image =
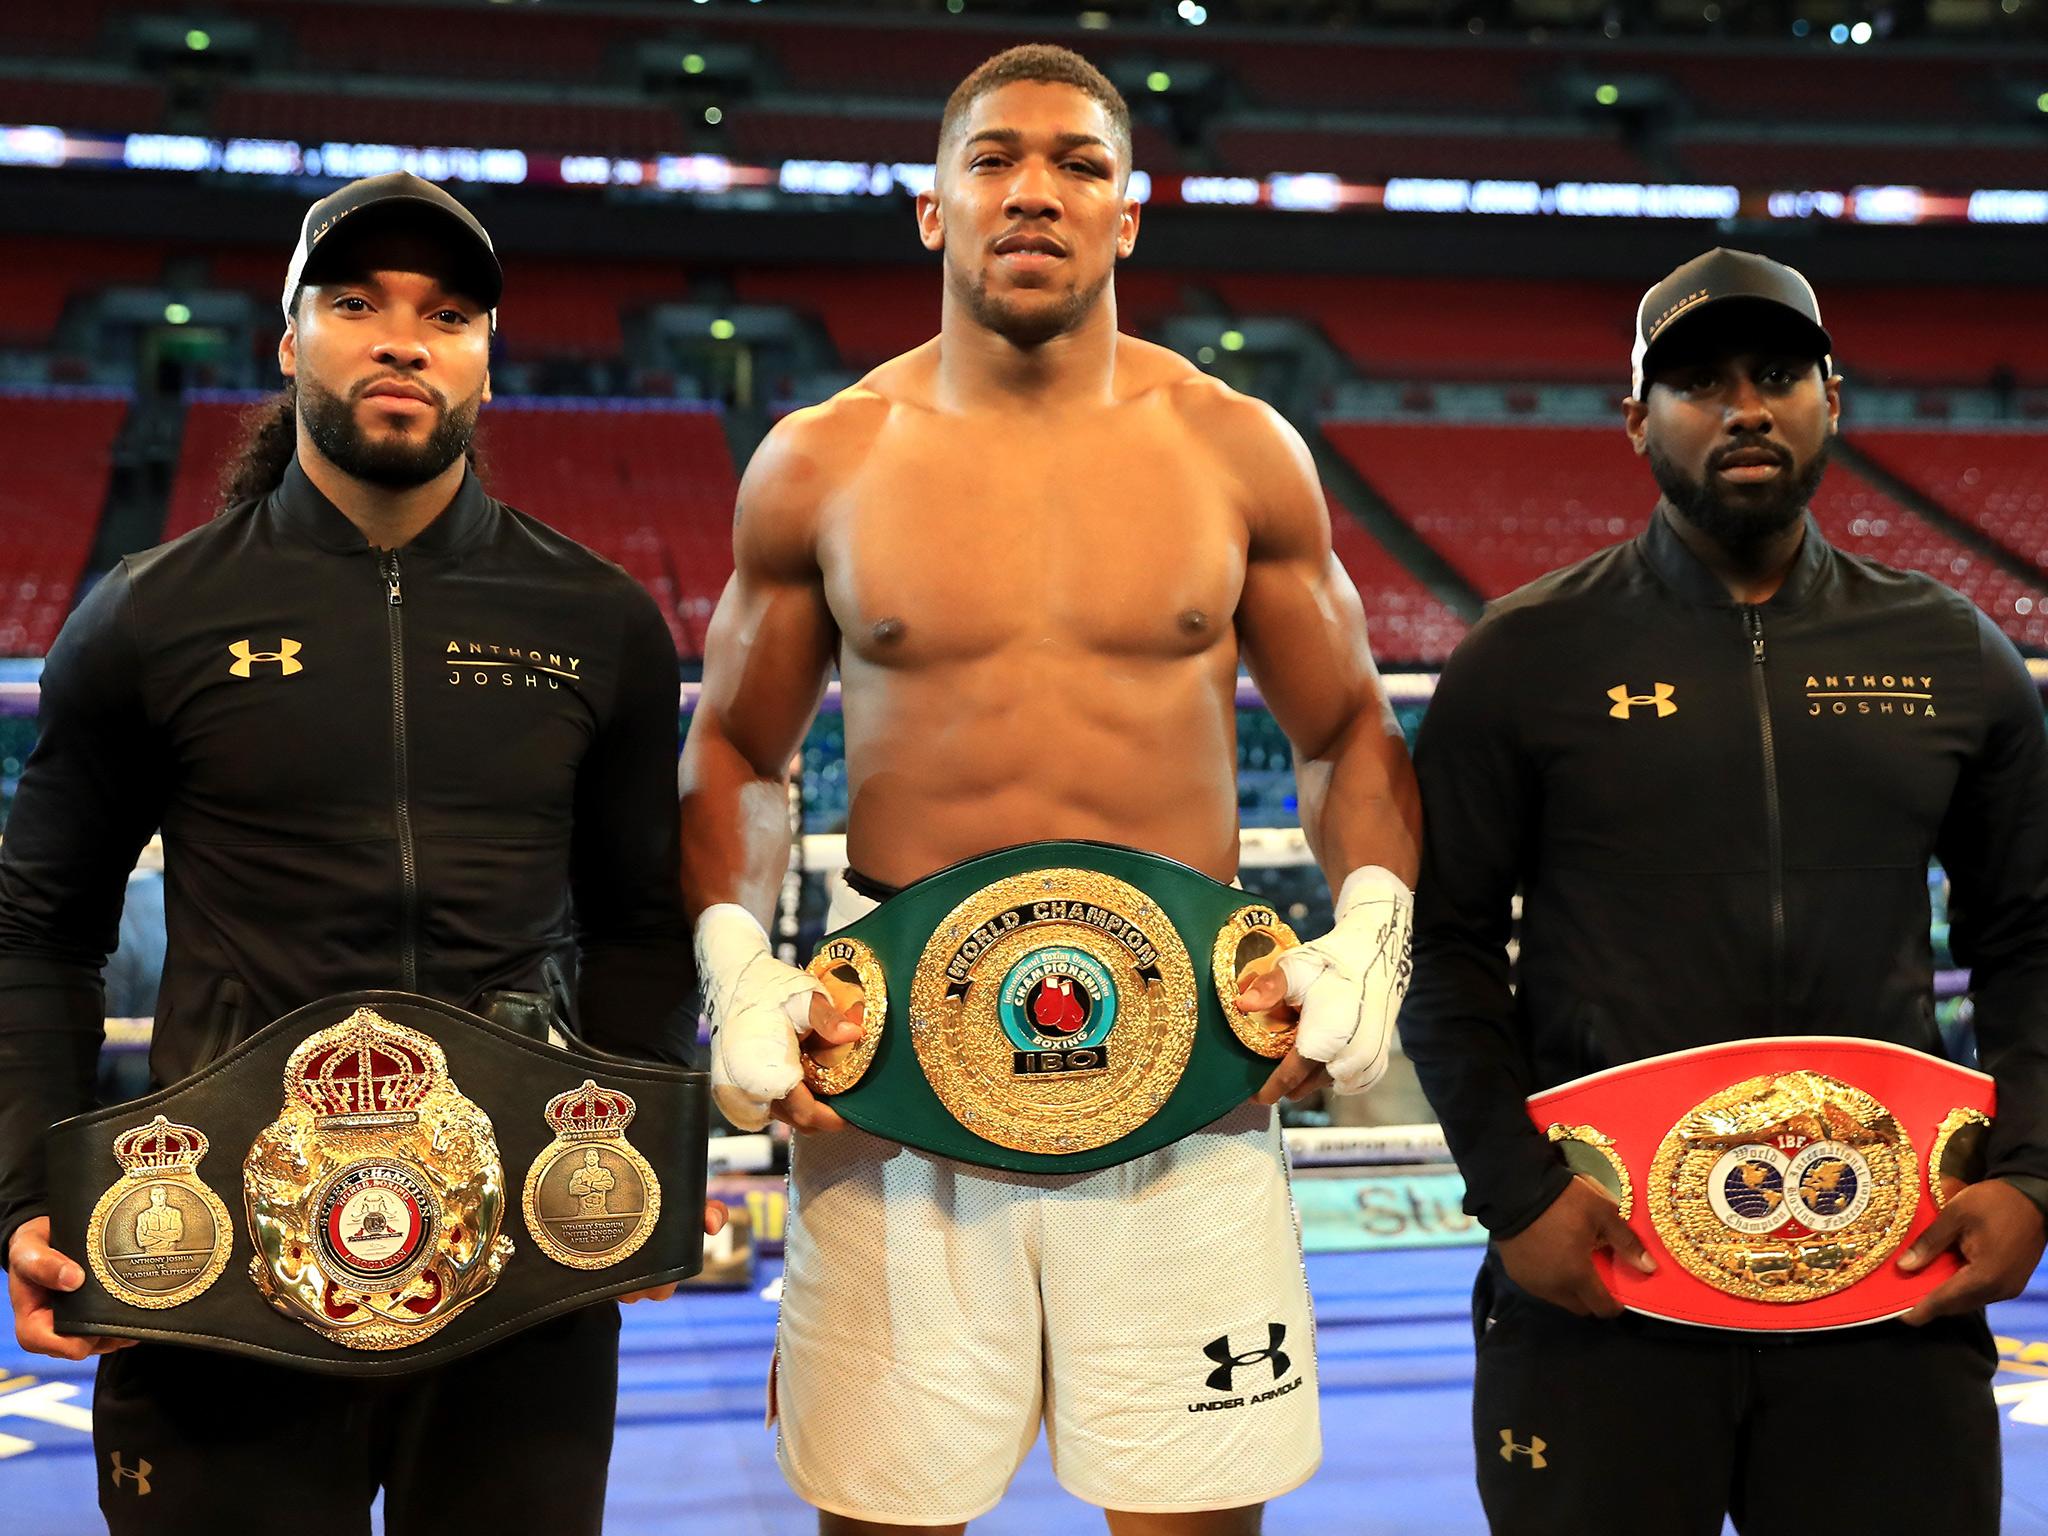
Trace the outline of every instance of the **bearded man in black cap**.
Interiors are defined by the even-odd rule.
[[[1625,426],[1662,494],[1645,533],[1496,602],[1444,669],[1415,754],[1426,815],[1412,982],[1399,1027],[1492,1240],[1476,1286],[1474,1425],[1480,1492],[1496,1532],[1718,1534],[1728,1514],[1745,1536],[1810,1529],[1822,1507],[1869,1529],[1991,1534],[1999,1527],[2000,1465],[1985,1303],[2018,1294],[2041,1256],[2048,1189],[2048,733],[2026,666],[1986,615],[1938,582],[1831,549],[1807,509],[1838,425],[1841,387],[1812,287],[1790,267],[1719,249],[1677,268],[1642,300]],[[1888,1198],[1852,1120],[1753,1132],[1730,1107],[1707,1159],[1723,1179],[1698,1193],[1727,1227],[1655,1224],[1661,1259],[1637,1236],[1683,1183],[1663,1152],[1605,1188],[1559,1154],[1597,1150],[1598,1127],[1538,1124],[1527,1097],[1594,1073],[1616,1116],[1677,1125],[1696,1088],[1652,1112],[1645,1058],[1668,1081],[1766,1037],[1821,1059],[1885,1059],[1899,1073],[1952,1073],[1934,1019],[1927,872],[1935,854],[1951,880],[1952,948],[1972,973],[1981,1066],[1995,1081],[1996,1111],[1976,1183],[1937,1181],[1941,1214],[1909,1241],[1903,1219],[1865,1256],[1844,1223],[1876,1198],[1919,1210],[1922,1145]],[[1880,1284],[1927,1293],[1867,1310],[1864,1326],[1813,1328],[1785,1284],[1865,1283],[1881,1258]],[[1696,1286],[1727,1326],[1675,1323],[1643,1299],[1671,1284]],[[1709,1230],[1745,1256],[1724,1273],[1687,1244]],[[1510,988],[1511,902],[1522,895],[1520,968]]]
[[[503,278],[488,236],[470,212],[440,188],[398,172],[346,185],[308,211],[283,289],[285,394],[255,417],[220,516],[179,540],[119,562],[67,622],[43,671],[41,727],[0,855],[0,1230],[18,1339],[27,1350],[73,1359],[101,1353],[93,1422],[101,1504],[112,1531],[364,1533],[380,1488],[389,1532],[599,1531],[616,1403],[618,1308],[608,1303],[567,1313],[448,1365],[379,1381],[322,1376],[235,1356],[55,1333],[51,1296],[80,1287],[82,1256],[51,1248],[41,1137],[51,1122],[88,1107],[103,1028],[99,970],[114,942],[125,877],[153,831],[166,842],[168,948],[151,1058],[157,1084],[187,1079],[274,1017],[328,995],[370,987],[416,991],[543,1034],[559,1025],[612,1052],[683,1063],[696,1033],[677,853],[678,658],[656,605],[623,571],[489,496],[464,460],[489,386],[489,350]]]

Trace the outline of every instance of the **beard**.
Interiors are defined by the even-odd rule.
[[[1772,539],[1800,520],[1823,476],[1830,453],[1826,438],[1808,463],[1794,472],[1794,461],[1788,450],[1763,438],[1734,440],[1709,455],[1705,480],[1695,480],[1650,442],[1647,455],[1654,479],[1667,502],[1690,523],[1723,548],[1737,563],[1747,563]],[[1785,469],[1774,482],[1731,498],[1718,488],[1713,478],[1717,465],[1736,450],[1765,448],[1780,453]]]
[[[389,489],[408,489],[433,480],[466,454],[474,437],[483,390],[452,408],[444,395],[423,384],[439,411],[433,428],[423,440],[413,441],[395,434],[374,439],[357,425],[355,407],[369,387],[385,380],[378,376],[358,382],[345,397],[329,391],[311,379],[301,377],[296,386],[298,412],[314,444],[335,467],[352,478]]]
[[[966,307],[975,323],[1021,349],[1034,349],[1076,328],[1099,300],[1111,280],[1113,268],[1088,286],[1071,288],[1045,303],[1027,305],[1015,302],[1009,295],[995,293],[990,289],[988,272],[971,275],[948,268],[948,280],[953,293]]]

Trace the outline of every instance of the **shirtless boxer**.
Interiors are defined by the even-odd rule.
[[[780,1117],[798,1130],[775,1390],[783,1470],[832,1536],[908,1528],[955,1532],[993,1506],[1045,1421],[1060,1482],[1127,1534],[1256,1532],[1263,1502],[1304,1482],[1321,1458],[1308,1297],[1273,1103],[1326,1083],[1357,1092],[1378,1077],[1404,978],[1419,815],[1404,743],[1378,684],[1358,596],[1332,555],[1329,519],[1310,454],[1278,414],[1117,328],[1112,273],[1138,237],[1127,109],[1103,76],[1067,50],[1030,46],[991,58],[954,92],[941,127],[938,184],[916,204],[921,241],[945,258],[941,333],[829,401],[782,421],[751,461],[738,497],[735,574],[711,626],[702,694],[683,760],[684,875],[712,1017],[719,1104],[742,1126]],[[1242,659],[1295,749],[1303,830],[1338,896],[1336,928],[1246,988],[1247,1007],[1300,1006],[1299,1040],[1253,1102],[1157,1152],[1092,1173],[1037,1176],[954,1162],[855,1130],[800,1083],[799,1034],[834,1044],[857,1036],[809,976],[773,959],[761,924],[787,867],[786,774],[836,660],[844,689],[851,867],[828,926],[842,927],[896,888],[987,850],[1045,839],[1095,839],[1163,854],[1227,883],[1238,865],[1234,696]],[[1258,1386],[1283,1375],[1303,1388],[1259,1400]]]

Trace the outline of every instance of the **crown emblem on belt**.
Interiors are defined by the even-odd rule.
[[[606,1139],[622,1136],[637,1111],[634,1101],[624,1093],[600,1087],[587,1078],[578,1089],[563,1093],[550,1100],[543,1111],[545,1119],[557,1137],[567,1140]]]
[[[410,1123],[429,1094],[449,1077],[442,1047],[425,1035],[390,1022],[368,1008],[359,1008],[338,1027],[311,1036],[288,1059],[285,1075],[286,1098],[311,1110],[321,1126]]]
[[[170,1122],[161,1114],[146,1124],[133,1128],[116,1139],[112,1147],[113,1154],[131,1177],[143,1178],[166,1173],[193,1170],[209,1148],[208,1138],[196,1128]]]

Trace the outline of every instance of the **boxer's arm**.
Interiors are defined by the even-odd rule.
[[[619,597],[603,594],[622,608],[616,688],[578,772],[573,812],[571,877],[578,949],[577,1026],[589,1040],[607,1049],[683,1064],[692,1060],[696,1033],[688,934],[681,907],[676,782],[680,673],[673,642],[653,600],[637,587]]]
[[[140,658],[125,571],[117,566],[68,620],[51,651],[42,674],[38,741],[23,775],[0,849],[0,1255],[6,1255],[14,1229],[46,1210],[42,1142],[51,1122],[91,1107],[104,1016],[101,970],[116,944],[127,877],[160,817],[168,775],[163,737],[144,710]]]
[[[1523,876],[1540,806],[1532,771],[1518,744],[1514,721],[1518,642],[1498,619],[1482,622],[1456,650],[1440,678],[1417,739],[1416,768],[1426,814],[1422,869],[1417,891],[1413,979],[1399,1020],[1402,1040],[1468,1186],[1466,1209],[1499,1238],[1513,1237],[1543,1213],[1571,1183],[1570,1174],[1526,1114],[1528,1084],[1507,952],[1515,892]]]
[[[779,424],[757,451],[740,485],[734,532],[735,570],[709,625],[702,689],[681,757],[682,889],[692,916],[717,903],[737,903],[766,923],[788,867],[790,846],[787,800],[790,766],[822,697],[837,646],[837,629],[826,602],[817,551],[817,512],[823,485],[816,438],[824,430],[803,411]]]
[[[1955,785],[1936,849],[1950,882],[1951,947],[1959,963],[1969,967],[1981,1063],[1998,1082],[1996,1122],[1990,1141],[1987,1175],[2009,1180],[2039,1206],[2048,1210],[2048,737],[2038,691],[2011,643],[1979,613],[1985,721],[1980,750],[1967,761]]]
[[[1311,454],[1291,425],[1262,403],[1243,401],[1247,417],[1234,437],[1241,481],[1252,489],[1246,571],[1237,622],[1245,663],[1294,752],[1301,826],[1334,893],[1352,871],[1380,865],[1411,887],[1416,877],[1421,827],[1420,803],[1402,732],[1383,691],[1371,652],[1362,604],[1355,587],[1333,554],[1330,517]]]

